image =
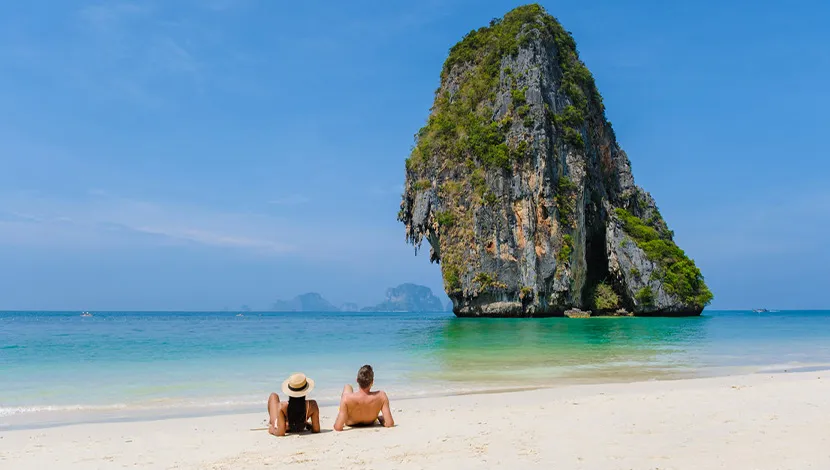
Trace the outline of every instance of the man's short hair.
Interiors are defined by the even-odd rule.
[[[374,373],[372,367],[369,365],[364,365],[359,369],[357,376],[357,382],[360,387],[364,389],[370,388],[373,383],[374,379]]]

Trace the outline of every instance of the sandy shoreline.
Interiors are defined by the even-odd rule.
[[[830,371],[818,371],[652,382],[579,385],[541,390],[392,401],[398,427],[391,429],[361,429],[275,439],[263,431],[251,431],[264,425],[266,413],[244,414],[139,422],[85,424],[33,430],[0,431],[0,468],[108,468],[247,469],[275,467],[360,468],[490,468],[507,464],[535,468],[619,469],[696,469],[700,468],[783,469],[830,469]],[[335,409],[326,406],[321,410],[326,431],[332,425]]]

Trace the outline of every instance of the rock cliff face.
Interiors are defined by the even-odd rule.
[[[618,143],[591,74],[579,58],[573,37],[537,4],[520,7],[476,31],[472,31],[450,50],[427,124],[416,134],[416,144],[406,163],[405,192],[398,217],[406,226],[406,239],[418,249],[425,237],[431,246],[430,259],[441,264],[445,288],[458,316],[551,316],[576,308],[602,314],[624,309],[639,315],[698,315],[712,297],[698,268],[675,243],[651,195],[634,184],[629,159]]]
[[[387,289],[385,301],[373,307],[366,307],[362,311],[389,312],[440,312],[444,310],[441,302],[428,287],[410,283],[406,283],[393,288]]]

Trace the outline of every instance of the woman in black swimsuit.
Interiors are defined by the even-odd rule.
[[[275,393],[271,394],[268,401],[269,423],[269,433],[276,436],[284,436],[287,432],[298,433],[308,430],[314,433],[320,433],[319,410],[316,400],[306,400],[306,397],[314,387],[314,381],[300,372],[291,376],[282,383],[282,391],[289,397],[287,402],[281,402],[279,396]]]

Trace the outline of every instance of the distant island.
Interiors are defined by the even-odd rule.
[[[445,311],[440,299],[434,295],[430,288],[423,286],[410,283],[406,283],[396,287],[388,289],[386,293],[386,300],[372,307],[365,307],[361,311],[372,312],[440,312]]]
[[[274,303],[271,309],[272,311],[289,312],[305,311],[324,312],[335,312],[341,310],[329,302],[318,293],[311,292],[297,296],[290,300],[285,301],[281,300]]]
[[[538,4],[519,7],[467,35],[451,49],[440,74],[440,83],[425,126],[416,135],[416,142],[405,164],[405,186],[398,218],[405,226],[407,240],[418,248],[425,238],[430,245],[430,261],[440,263],[444,284],[457,316],[523,317],[564,315],[575,309],[582,315],[699,315],[713,297],[695,263],[678,247],[651,194],[635,184],[629,158],[619,145],[593,76],[579,57],[574,37]]]
[[[428,287],[411,283],[405,283],[395,287],[387,289],[385,300],[375,305],[361,308],[355,303],[347,302],[338,307],[318,293],[312,292],[299,295],[289,300],[279,300],[272,305],[270,310],[280,312],[356,312],[360,311],[367,312],[434,312],[451,311],[451,302],[446,309],[439,298]]]

